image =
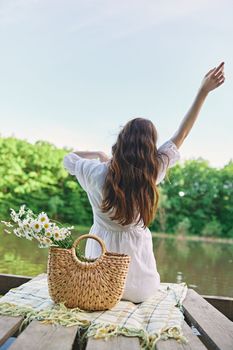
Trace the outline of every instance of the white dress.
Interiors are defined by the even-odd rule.
[[[141,302],[153,295],[158,288],[160,283],[160,276],[157,270],[155,257],[153,251],[152,236],[149,228],[143,229],[143,226],[132,224],[123,226],[111,220],[106,213],[102,213],[100,209],[100,204],[102,201],[102,188],[108,168],[108,162],[102,162],[98,159],[89,159],[83,158],[74,153],[69,153],[64,158],[64,166],[71,175],[75,175],[80,185],[86,192],[93,211],[93,224],[89,232],[101,237],[104,241],[107,249],[109,251],[127,254],[131,256],[131,260],[126,281],[124,293],[121,299],[129,300],[136,303]],[[168,140],[157,149],[167,154],[169,158],[168,168],[173,167],[180,158],[180,154],[178,149],[172,141]],[[85,257],[97,258],[101,253],[101,249],[99,243],[92,239],[88,239],[86,244],[85,253]],[[156,183],[160,183],[164,178],[166,174],[166,168],[161,166]],[[168,159],[166,156],[162,156],[164,161],[167,165]]]

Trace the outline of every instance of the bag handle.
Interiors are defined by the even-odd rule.
[[[78,260],[76,255],[75,253],[75,249],[81,240],[89,238],[95,239],[100,245],[102,250],[102,254],[101,255],[98,259],[104,254],[106,253],[106,247],[104,242],[101,238],[96,235],[92,234],[85,234],[77,238],[74,242],[72,246],[72,250],[74,254],[73,254],[76,258],[76,260]]]

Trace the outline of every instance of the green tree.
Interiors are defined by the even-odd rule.
[[[206,223],[201,233],[202,233],[203,236],[217,236],[217,237],[222,235],[222,227],[219,221],[215,218],[212,219],[212,220]]]
[[[92,210],[86,193],[81,187],[75,177],[69,175],[63,166],[63,156],[71,150],[66,148],[60,149],[47,142],[39,141],[34,144],[11,137],[6,138],[0,137],[0,219],[6,220],[9,216],[9,208],[18,209],[21,204],[25,204],[36,212],[45,211],[54,219],[72,224],[76,224],[90,226],[93,222]],[[178,163],[173,167],[169,169],[169,176],[164,179],[159,186],[160,199],[155,219],[149,227],[154,231],[167,232],[173,234],[180,231],[196,235],[206,235],[226,237],[233,237],[233,226],[232,222],[233,212],[233,164],[232,160],[220,170],[210,166],[207,160],[199,158],[186,160],[182,165]]]

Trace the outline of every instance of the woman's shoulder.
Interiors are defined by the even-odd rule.
[[[102,162],[98,159],[89,159],[81,157],[74,152],[70,152],[64,156],[63,163],[65,168],[70,174],[75,176],[83,188],[87,191],[90,187],[94,186],[99,183],[106,174],[108,167],[108,162]]]
[[[158,175],[156,183],[160,183],[164,178],[166,174],[167,169],[172,167],[175,166],[180,159],[181,155],[179,150],[175,143],[170,139],[169,139],[161,145],[158,149],[158,156],[159,164]]]

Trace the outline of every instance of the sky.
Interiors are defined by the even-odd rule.
[[[188,159],[196,159],[200,157],[209,161],[210,165],[221,168],[233,158],[233,44],[233,2],[229,0],[218,1],[214,0],[140,0],[62,0],[0,0],[0,135],[4,137],[13,136],[33,142],[37,140],[46,140],[60,147],[68,147],[78,151],[103,151],[109,155],[119,132],[127,121],[136,117],[142,117],[150,119],[156,127],[159,136],[157,147],[173,136],[192,103],[204,76],[210,69],[216,67],[221,61],[225,62],[225,83],[217,89],[210,92],[191,131],[180,147],[181,163]]]

